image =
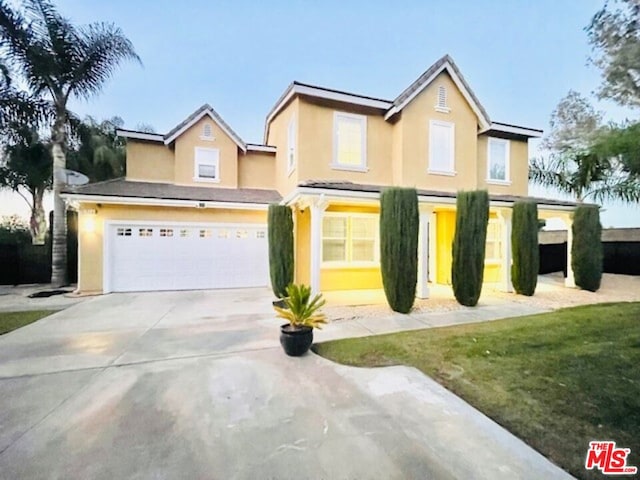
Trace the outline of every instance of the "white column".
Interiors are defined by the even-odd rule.
[[[314,294],[320,293],[320,269],[322,254],[322,229],[324,210],[328,207],[323,195],[310,199],[310,221],[311,225],[310,232],[310,286]]]
[[[420,221],[418,241],[418,275],[416,291],[416,297],[424,299],[429,298],[429,290],[428,286],[429,274],[429,236],[430,230],[429,226],[433,207],[422,207],[420,210]]]
[[[512,255],[511,235],[512,229],[512,209],[504,209],[498,211],[498,216],[501,221],[501,241],[502,247],[501,270],[499,289],[505,292],[513,292],[511,275]]]
[[[574,288],[576,287],[573,269],[572,268],[572,247],[573,239],[572,226],[573,220],[571,216],[564,217],[564,221],[567,226],[567,276],[565,280],[565,286],[570,288]]]

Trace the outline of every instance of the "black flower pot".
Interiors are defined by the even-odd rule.
[[[289,324],[283,324],[281,328],[280,342],[286,354],[290,356],[300,356],[308,351],[313,341],[313,329],[310,327],[293,327]]]

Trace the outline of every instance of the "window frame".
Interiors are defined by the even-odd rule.
[[[297,120],[295,114],[291,118],[288,125],[287,132],[287,175],[290,176],[296,168],[297,160]]]
[[[341,170],[359,172],[366,172],[369,170],[367,166],[367,116],[338,111],[334,111],[333,118],[333,154],[331,168],[335,170]],[[361,161],[359,165],[349,165],[338,162],[338,127],[340,118],[344,118],[360,122],[362,135],[360,140],[361,144]]]
[[[510,148],[511,144],[510,140],[494,137],[488,137],[487,146],[487,174],[486,181],[488,184],[507,185],[511,185],[510,174]],[[497,179],[491,178],[491,148],[492,144],[505,144],[505,179]]]
[[[455,176],[457,173],[455,169],[455,123],[446,121],[430,119],[429,122],[429,135],[428,162],[427,173],[431,174],[449,176]],[[450,128],[451,133],[450,140],[450,153],[449,170],[444,170],[432,168],[432,163],[434,143],[432,137],[434,129],[433,128],[434,125]]]
[[[197,182],[214,183],[220,183],[220,153],[219,149],[214,148],[202,147],[194,147],[194,175],[193,180]],[[199,172],[199,165],[207,165],[211,166],[215,165],[216,170],[216,174],[215,178],[207,177],[200,177]],[[206,160],[198,159],[198,151],[205,151],[216,152],[217,157],[215,161]]]
[[[375,213],[361,213],[339,212],[325,212],[323,217],[331,217],[346,218],[345,256],[346,260],[332,261],[324,261],[324,244],[325,236],[323,227],[321,239],[321,250],[320,254],[321,264],[321,268],[326,269],[359,268],[375,268],[380,267],[380,245],[379,222],[379,214]],[[352,218],[372,218],[378,221],[378,228],[375,229],[374,244],[374,260],[370,261],[355,261],[351,260],[353,251],[353,243],[354,239],[352,225]],[[363,238],[358,238],[355,240],[363,240]]]

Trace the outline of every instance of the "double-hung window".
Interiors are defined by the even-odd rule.
[[[194,172],[194,181],[213,182],[220,182],[219,161],[219,150],[209,148],[195,147]]]
[[[333,145],[334,143],[332,168],[344,170],[367,171],[367,154],[366,150],[367,138],[367,125],[366,116],[338,112],[334,112],[334,132]]]
[[[354,266],[363,265],[361,266],[375,265],[379,261],[378,248],[378,216],[374,214],[347,214],[327,212],[323,220],[322,259],[325,266],[350,264]]]
[[[287,173],[291,174],[295,168],[296,158],[296,119],[294,115],[290,120],[288,127],[287,144]]]
[[[487,181],[497,183],[507,183],[510,181],[509,172],[509,156],[510,144],[509,140],[494,138],[488,138],[487,162],[488,168],[487,177]]]
[[[429,155],[428,172],[431,173],[447,175],[455,175],[454,163],[455,153],[455,129],[453,123],[434,120],[431,120],[429,124]]]

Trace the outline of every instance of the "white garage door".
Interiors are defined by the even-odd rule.
[[[105,252],[105,291],[110,292],[231,288],[267,286],[269,282],[267,231],[266,225],[144,223],[137,224],[111,224],[107,226],[108,236]]]

